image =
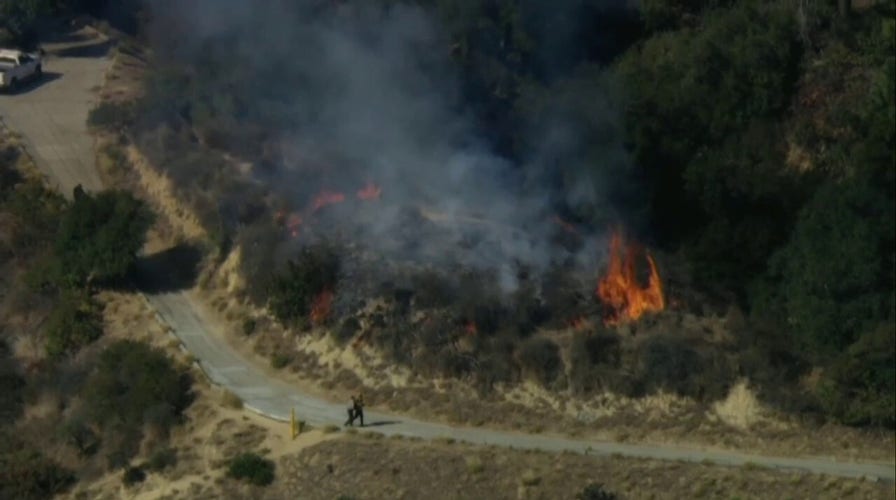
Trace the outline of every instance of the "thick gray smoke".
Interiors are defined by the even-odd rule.
[[[549,116],[533,131],[530,166],[513,165],[492,152],[461,100],[457,71],[446,48],[452,46],[436,24],[418,7],[396,4],[388,8],[361,7],[361,2],[344,2],[341,7],[321,6],[327,2],[224,0],[159,1],[154,2],[153,38],[168,53],[204,71],[203,62],[219,43],[235,48],[228,58],[251,78],[239,95],[247,104],[246,115],[265,113],[276,118],[281,147],[276,150],[273,170],[256,174],[273,189],[288,197],[298,210],[308,207],[320,190],[344,193],[345,201],[308,214],[301,230],[350,232],[355,241],[393,257],[438,263],[458,262],[475,268],[500,270],[504,287],[512,288],[515,263],[543,269],[559,260],[580,260],[585,269],[592,269],[601,247],[588,237],[573,253],[551,242],[563,229],[555,218],[555,201],[566,196],[579,205],[600,206],[602,194],[589,175],[568,179],[560,191],[538,178],[558,167],[558,162],[576,162],[575,152],[581,149],[575,124]],[[382,189],[379,201],[363,202],[355,194],[370,181]],[[594,104],[603,117],[612,112],[608,101]],[[615,144],[612,162],[620,162],[621,148]],[[408,210],[424,215],[419,218],[407,217]]]

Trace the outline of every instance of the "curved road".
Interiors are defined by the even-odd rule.
[[[38,166],[67,196],[79,182],[89,191],[102,188],[95,166],[92,140],[86,128],[86,118],[110,61],[102,40],[94,36],[81,38],[69,36],[64,43],[47,44],[48,56],[44,67],[49,77],[12,95],[0,95],[0,117],[7,126],[23,135],[27,146]],[[565,450],[603,456],[616,454],[644,458],[712,463],[735,466],[748,464],[848,477],[869,477],[892,481],[896,478],[896,465],[887,463],[855,463],[813,458],[791,458],[746,454],[733,451],[693,449],[685,447],[595,442],[540,435],[528,435],[474,428],[463,428],[425,422],[370,411],[366,416],[369,430],[389,435],[398,434],[428,438],[443,436],[473,443],[557,451]],[[345,419],[346,404],[329,402],[306,394],[282,381],[268,377],[261,369],[235,351],[222,337],[210,334],[201,315],[203,310],[185,292],[148,295],[147,299],[184,345],[194,356],[210,379],[240,396],[248,408],[275,419],[287,421],[293,407],[301,419],[316,425],[340,423]]]

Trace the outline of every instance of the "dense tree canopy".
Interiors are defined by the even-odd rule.
[[[72,204],[61,219],[54,247],[60,281],[65,284],[78,286],[90,282],[121,279],[133,268],[138,251],[142,248],[146,233],[152,222],[152,215],[141,202],[128,193],[116,191],[107,191],[92,195],[85,194],[78,186]]]

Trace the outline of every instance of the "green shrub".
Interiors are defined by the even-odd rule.
[[[816,391],[825,411],[841,422],[851,425],[873,425],[893,428],[896,424],[896,326],[891,322],[879,325],[876,329],[861,336],[859,340],[851,346],[824,372],[824,376]]]
[[[54,245],[54,251],[60,283],[69,286],[81,286],[89,282],[121,279],[134,267],[137,253],[143,246],[146,233],[153,221],[153,216],[143,203],[128,193],[119,191],[105,191],[94,195],[86,194],[80,186],[75,188],[73,204],[62,215]]]
[[[539,337],[535,337],[524,342],[520,347],[518,355],[519,363],[523,371],[529,373],[540,383],[547,385],[554,381],[561,371],[563,367],[562,361],[557,344],[547,338]]]
[[[113,429],[129,436],[139,435],[145,425],[153,425],[165,430],[175,423],[192,399],[188,375],[177,368],[171,360],[161,351],[142,343],[129,340],[120,340],[109,345],[100,355],[93,372],[89,376],[81,391],[91,418],[105,428]]]
[[[143,482],[146,478],[146,473],[142,468],[138,467],[127,467],[123,474],[122,479],[122,483],[126,486],[131,486],[138,483]]]
[[[64,491],[77,480],[72,472],[60,466],[37,451],[30,448],[24,443],[4,432],[0,432],[0,498],[31,500],[49,498]]]
[[[589,483],[582,491],[576,495],[576,500],[614,500],[617,498],[616,494],[605,490],[603,485],[598,483]]]
[[[285,367],[289,365],[292,360],[291,355],[279,352],[277,352],[272,356],[271,361],[271,366],[276,369],[280,369]]]
[[[275,474],[275,463],[254,453],[244,453],[233,458],[230,462],[228,468],[228,476],[235,479],[246,481],[254,485],[261,486],[266,486],[273,482]]]
[[[308,316],[313,301],[317,295],[326,290],[333,290],[336,285],[340,268],[339,257],[334,247],[324,244],[305,247],[301,250],[297,258],[288,262],[286,271],[274,279],[269,299],[269,306],[271,310],[280,321],[286,323],[293,323]]]
[[[176,465],[177,461],[177,454],[175,450],[170,448],[161,448],[152,453],[147,461],[146,466],[149,470],[157,472]]]
[[[350,316],[342,321],[338,328],[331,329],[331,334],[338,345],[343,345],[354,337],[361,329],[361,325],[358,319],[354,316]]]
[[[242,326],[242,330],[244,335],[248,336],[252,335],[255,331],[257,324],[256,320],[253,318],[248,318],[243,321]]]
[[[725,396],[733,380],[733,371],[728,363],[726,353],[712,346],[699,347],[709,352],[701,354],[697,351],[697,347],[693,342],[678,338],[664,336],[650,338],[641,349],[638,371],[642,388],[648,392],[664,389],[683,396],[693,397],[702,401],[712,400]]]
[[[98,339],[102,334],[102,320],[99,309],[99,305],[87,294],[81,291],[64,291],[60,300],[49,317],[45,328],[46,340],[46,353],[52,358],[59,358],[65,355],[76,353],[82,348]]]

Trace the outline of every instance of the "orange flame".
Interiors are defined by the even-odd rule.
[[[370,201],[379,199],[381,194],[381,188],[372,182],[368,182],[363,188],[357,191],[357,197],[362,200]]]
[[[296,213],[291,213],[287,219],[286,224],[287,227],[290,231],[291,236],[295,238],[298,236],[299,228],[303,221],[302,217]]]
[[[339,203],[344,201],[345,197],[343,193],[337,192],[333,192],[324,190],[319,193],[312,202],[312,211],[316,211],[328,205]]]
[[[603,303],[611,307],[612,311],[604,322],[609,326],[640,318],[644,313],[660,311],[665,308],[665,299],[655,261],[649,253],[645,253],[650,272],[647,287],[642,287],[638,282],[635,270],[635,259],[638,249],[636,245],[630,243],[626,245],[619,231],[614,231],[610,243],[610,262],[607,275],[599,280],[596,293]]]
[[[327,320],[330,315],[333,298],[333,293],[328,290],[324,290],[313,299],[311,308],[310,317],[313,324],[321,324]]]
[[[464,328],[465,333],[470,336],[473,336],[477,334],[478,330],[476,323],[472,321],[469,321],[465,323]]]

